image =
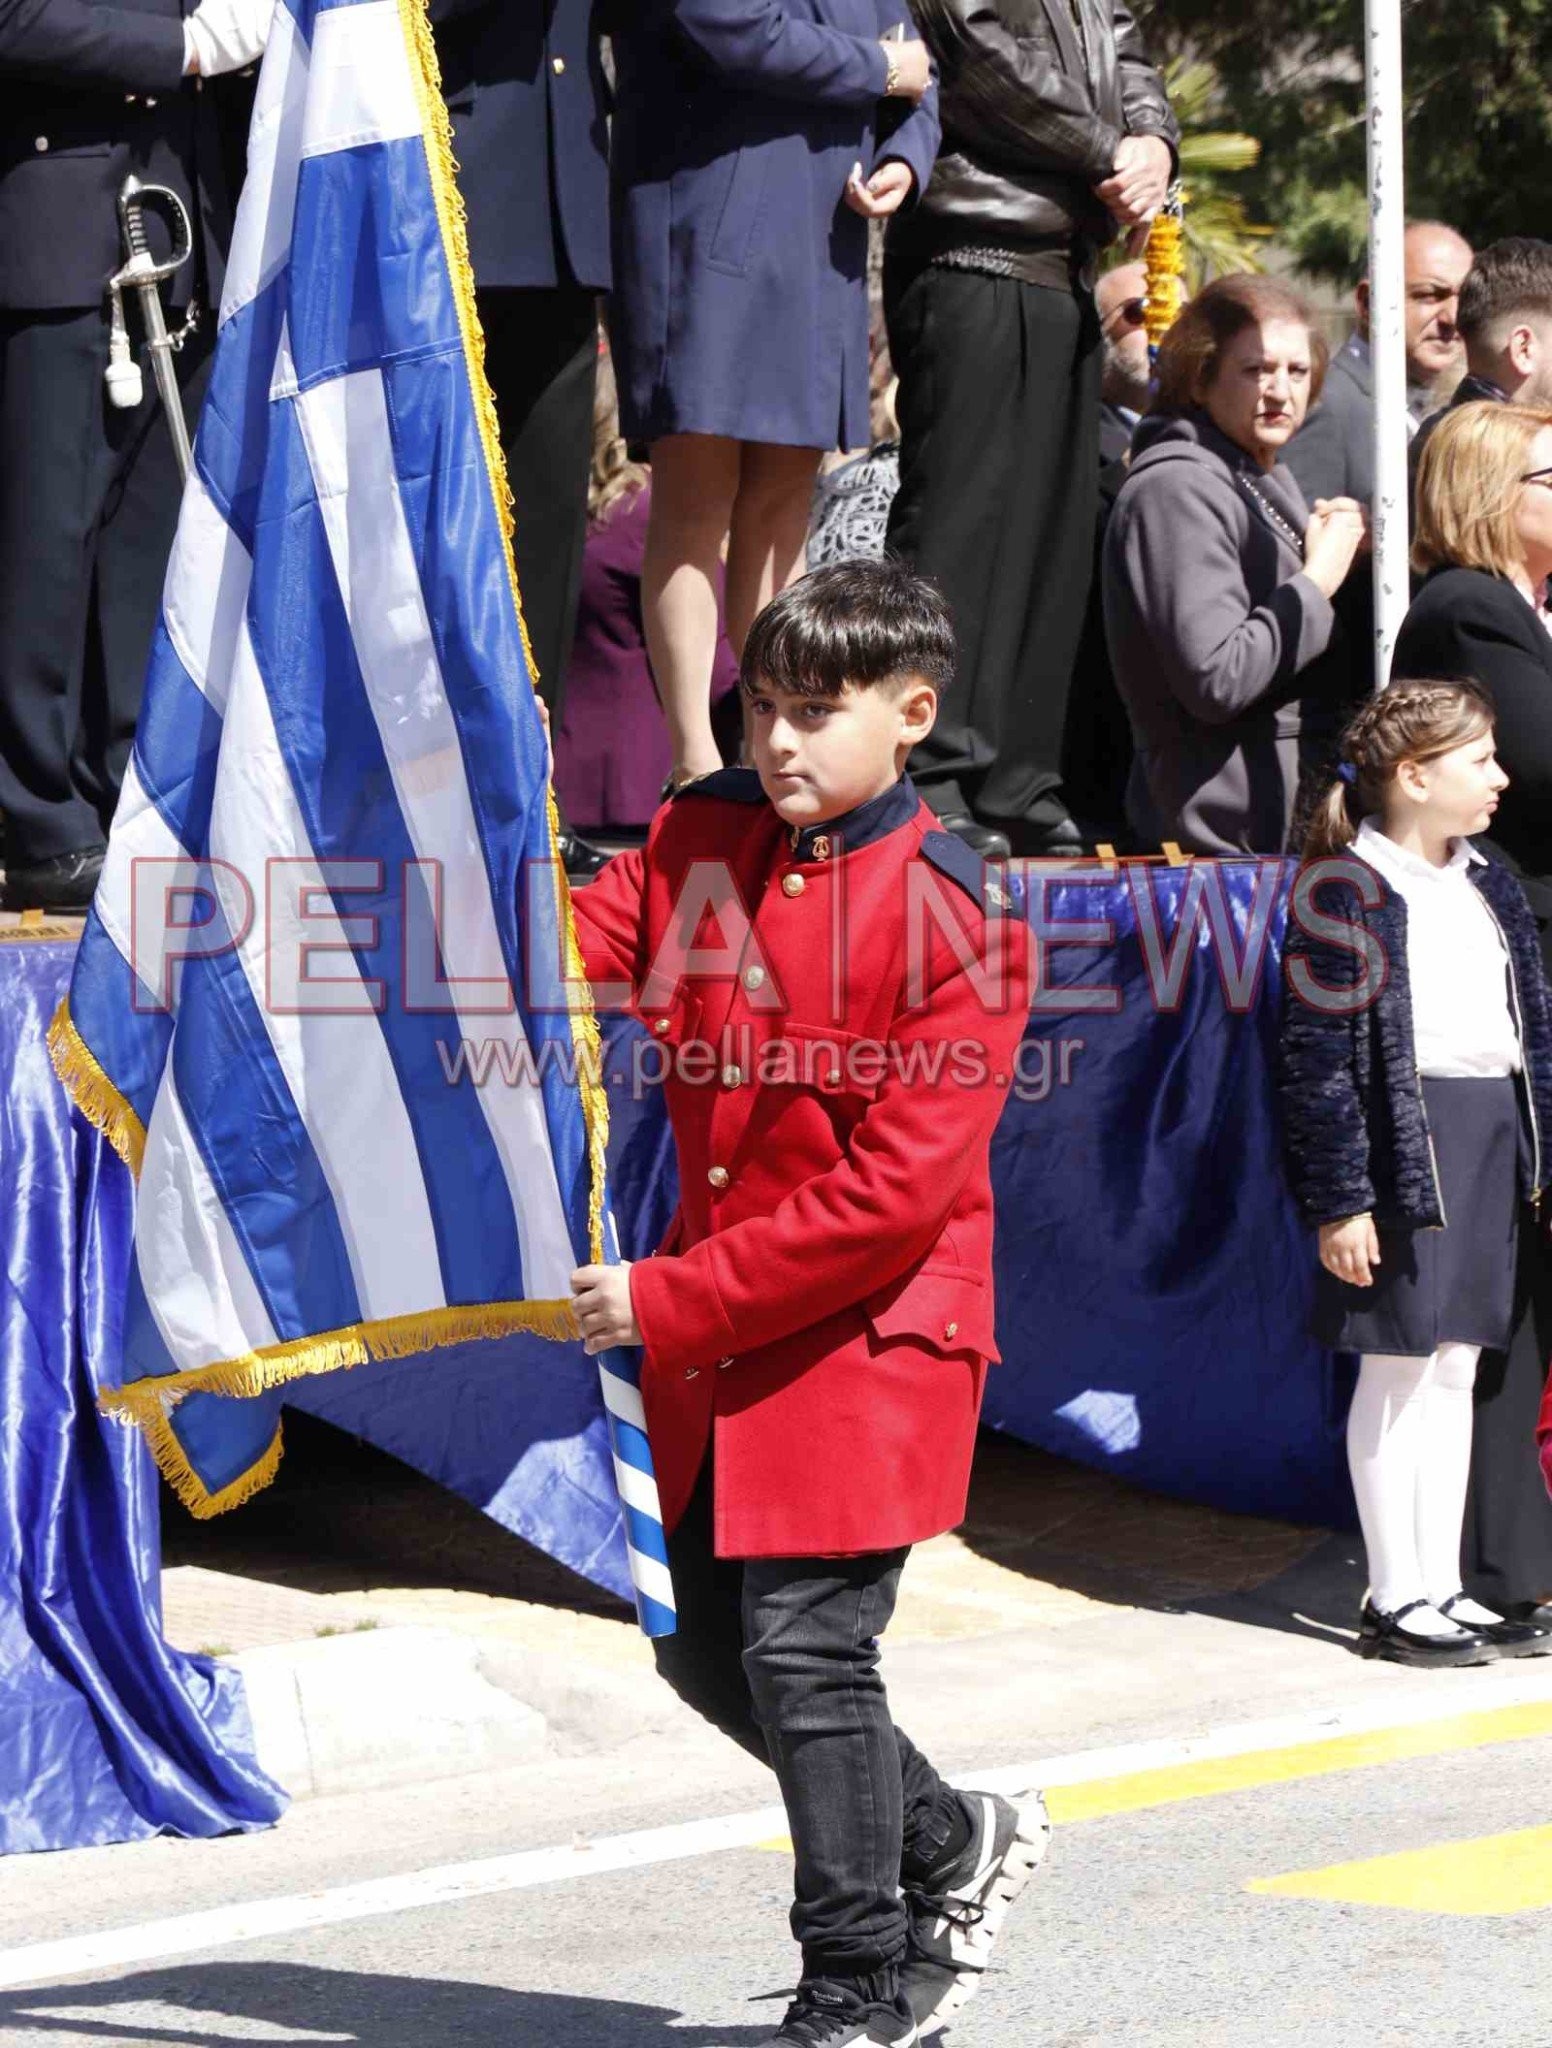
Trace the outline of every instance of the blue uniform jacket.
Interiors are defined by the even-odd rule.
[[[909,164],[920,192],[930,176],[939,136],[935,89],[917,110],[903,100],[881,101],[888,63],[878,39],[910,17],[904,0],[640,0],[614,30],[617,80],[614,150],[616,297],[611,312],[625,432],[637,439],[693,431],[767,443],[825,448],[868,444],[866,222],[843,204],[847,174],[859,158],[867,174],[886,156]]]
[[[230,204],[222,151],[223,110],[245,93],[239,81],[183,79],[182,7],[173,0],[0,0],[0,310],[16,312],[83,310],[103,304],[105,280],[125,262],[116,207],[118,192],[129,171],[176,190],[188,208],[198,241],[205,303],[217,303],[230,225]],[[194,265],[186,265],[163,290],[174,304],[186,300],[195,281]],[[150,229],[156,254],[166,246],[154,219]]]
[[[1314,1225],[1371,1212],[1378,1223],[1437,1228],[1444,1221],[1417,1069],[1407,961],[1407,917],[1403,898],[1368,863],[1353,855],[1341,864],[1348,872],[1294,892],[1284,949],[1285,981],[1277,1071],[1286,1164],[1292,1192],[1306,1220]],[[1502,863],[1490,858],[1469,872],[1502,930],[1509,953],[1512,993],[1523,1055],[1522,1093],[1531,1141],[1523,1168],[1526,1198],[1539,1194],[1552,1172],[1552,1008],[1541,964],[1539,930],[1517,880]]]
[[[597,12],[592,0],[432,0],[431,12],[468,221],[471,261],[480,288],[547,287],[570,281],[600,292],[610,285],[607,89],[600,60]]]

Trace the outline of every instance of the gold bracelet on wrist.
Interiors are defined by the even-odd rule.
[[[890,52],[887,46],[881,46],[885,49],[887,68],[883,96],[890,97],[897,95],[899,83],[899,65],[898,58]]]

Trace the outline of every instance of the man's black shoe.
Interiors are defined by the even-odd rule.
[[[78,849],[29,866],[7,869],[2,903],[5,909],[15,911],[37,909],[49,912],[83,913],[91,904],[101,875],[105,850],[101,844]]]
[[[968,845],[984,860],[1005,860],[1010,856],[1012,849],[1011,842],[1005,833],[981,823],[965,810],[939,814],[938,822],[943,830],[953,833]]]
[[[1008,822],[1007,833],[1014,853],[1022,858],[1076,858],[1090,850],[1082,829],[1069,813],[1063,812],[1048,818]]]
[[[573,883],[584,884],[594,879],[613,857],[566,827],[557,835],[557,847],[568,878]]]
[[[961,1793],[971,1825],[968,1843],[944,1866],[906,1887],[905,1900],[910,1918],[907,1954],[900,1973],[901,1989],[910,2005],[922,2042],[953,2021],[978,1991],[1006,1914],[1038,1869],[1050,1844],[1050,1822],[1040,1793],[1028,1793],[1019,1804],[989,1793]]]
[[[875,1979],[814,1978],[802,1982],[780,2028],[772,2038],[771,2048],[916,2048],[919,2037],[910,2008],[900,1991],[884,1998],[870,1994],[885,1988]]]

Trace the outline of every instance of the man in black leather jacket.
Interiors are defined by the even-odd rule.
[[[1073,666],[1090,582],[1097,489],[1101,351],[1092,287],[1096,253],[1120,231],[1140,231],[1161,205],[1176,166],[1178,130],[1131,13],[1121,0],[911,0],[918,24],[939,69],[943,141],[932,180],[917,207],[890,225],[884,291],[902,431],[901,485],[891,516],[888,544],[942,586],[953,607],[961,651],[958,681],[929,740],[913,752],[911,774],[943,820],[986,854],[1076,852],[1081,840],[1061,797],[1059,761]]]

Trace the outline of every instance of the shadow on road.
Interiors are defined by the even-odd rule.
[[[679,2024],[681,2015],[668,2008],[466,1982],[330,1970],[301,1964],[256,1961],[188,1964],[119,1978],[108,1984],[72,1984],[0,1994],[0,2039],[8,2043],[98,2042],[136,2048],[229,2048],[233,2040],[324,2048],[366,2044],[368,2048],[493,2048],[752,2048],[770,2038],[785,2008],[780,1998],[763,2007],[771,2016],[747,2026],[716,2028]]]

